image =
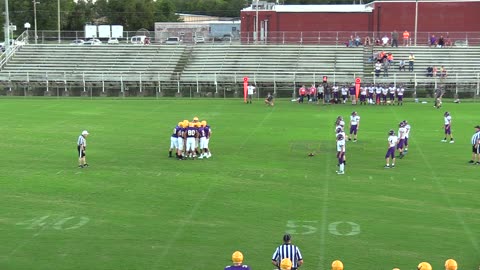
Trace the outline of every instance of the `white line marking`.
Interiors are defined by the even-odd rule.
[[[163,262],[170,250],[177,240],[182,234],[186,225],[192,220],[195,214],[198,210],[199,209],[201,204],[206,200],[209,195],[210,191],[212,190],[213,186],[212,182],[210,182],[210,184],[208,188],[201,198],[199,199],[193,207],[188,216],[182,221],[180,223],[177,228],[175,232],[163,246],[164,247],[162,252],[158,258],[154,261],[153,265],[154,266],[149,269],[157,269],[157,265],[161,262]]]
[[[63,172],[63,170],[61,170],[56,173],[57,175]]]
[[[325,261],[326,253],[326,243],[325,245],[326,239],[327,229],[328,207],[329,182],[330,172],[329,174],[330,168],[330,159],[326,157],[325,162],[325,179],[323,189],[322,211],[320,229],[320,239],[319,248],[320,250],[319,261],[317,269],[323,269]]]
[[[15,247],[10,253],[7,257],[7,259],[12,256],[19,250],[23,247],[27,245],[29,243],[35,238],[41,234],[48,226],[42,226],[42,228],[30,238],[25,240]]]
[[[255,136],[256,131],[260,128],[264,126],[265,121],[269,118],[275,109],[275,107],[273,107],[272,110],[270,110],[268,114],[266,114],[263,120],[258,124],[257,125],[249,134],[242,143],[239,148],[239,149],[243,149],[243,148],[245,145],[254,134]]]
[[[156,175],[159,176],[163,173],[160,172]]]

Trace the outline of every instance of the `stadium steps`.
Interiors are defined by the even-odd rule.
[[[183,51],[173,71],[171,78],[171,80],[179,80],[180,77],[185,67],[188,63],[190,61],[193,50],[193,47],[189,46]]]

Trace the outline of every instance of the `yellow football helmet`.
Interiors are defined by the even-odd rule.
[[[458,266],[456,261],[452,259],[448,259],[447,261],[446,259],[445,265],[445,269],[448,270],[457,270]]]
[[[202,125],[205,126],[207,125],[207,123],[204,119],[202,122],[201,120]]]
[[[183,124],[183,122],[178,122],[178,126],[180,126],[180,128]]]
[[[198,122],[199,120],[199,118],[195,116],[193,119],[194,122]]]
[[[243,254],[239,251],[235,251],[232,255],[232,262],[235,263],[242,263],[243,261]]]
[[[188,125],[188,127],[194,127],[195,125],[195,123],[191,122],[189,122]]]
[[[286,258],[282,260],[280,264],[280,269],[283,270],[291,270],[292,266],[292,263],[290,259],[288,258]]]
[[[418,265],[417,269],[420,270],[432,270],[432,266],[427,262],[422,262]]]
[[[344,265],[343,264],[340,260],[336,260],[332,262],[332,270],[342,270],[344,269]]]

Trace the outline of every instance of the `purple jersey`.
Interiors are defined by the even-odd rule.
[[[352,87],[349,87],[349,94],[352,95],[356,95],[356,88],[354,86],[350,86]]]
[[[247,265],[233,266],[233,265],[231,266],[227,266],[223,269],[226,270],[250,270],[250,267]]]
[[[199,127],[197,131],[198,131],[199,137],[206,137],[205,127]]]
[[[197,134],[197,129],[194,127],[188,127],[185,131],[186,137],[189,138],[195,138]]]
[[[173,131],[173,133],[171,137],[178,138],[179,130],[180,132],[181,128],[182,127],[176,126]]]
[[[206,134],[206,138],[210,138],[210,126],[206,125],[204,128],[205,134]]]

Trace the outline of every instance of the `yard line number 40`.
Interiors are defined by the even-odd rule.
[[[27,226],[24,228],[30,230],[42,228],[49,228],[57,230],[74,230],[80,228],[86,224],[91,220],[87,217],[77,217],[73,216],[62,218],[58,218],[52,217],[49,215],[40,217],[21,222],[16,223],[16,225],[21,226]]]
[[[308,235],[316,233],[318,229],[318,221],[298,220],[288,220],[286,225],[287,229],[286,232],[290,234]],[[349,221],[336,221],[338,222],[333,222],[328,225],[328,229],[329,233],[339,236],[352,236],[360,234],[361,230],[360,229],[360,225],[356,223]]]

